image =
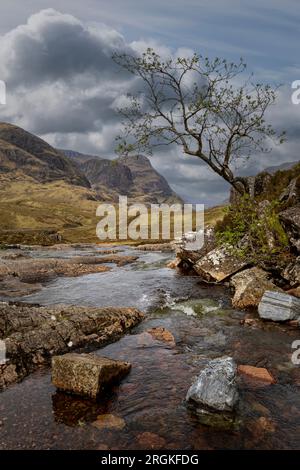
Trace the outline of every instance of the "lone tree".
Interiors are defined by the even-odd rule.
[[[151,154],[154,146],[176,144],[181,146],[185,154],[197,157],[207,164],[212,170],[222,177],[241,194],[248,192],[246,179],[234,175],[234,166],[238,160],[249,158],[255,152],[266,152],[270,150],[270,142],[282,143],[284,134],[278,134],[264,119],[267,110],[276,100],[276,90],[270,86],[252,82],[252,75],[240,85],[239,75],[244,72],[246,65],[241,58],[237,64],[218,58],[211,60],[195,54],[191,57],[180,57],[163,60],[154,50],[149,48],[140,56],[128,54],[114,54],[113,60],[125,69],[143,81],[143,90],[135,95],[127,95],[127,104],[119,110],[123,117],[123,137],[119,136],[118,153],[125,155],[135,152],[143,152]]]

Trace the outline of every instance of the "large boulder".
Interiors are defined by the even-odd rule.
[[[280,321],[285,321],[297,319],[300,317],[300,300],[293,296],[283,293],[276,292],[272,291],[266,291],[263,296],[261,301],[258,307],[258,312],[260,317],[267,320]]]
[[[211,282],[220,282],[228,278],[242,269],[247,266],[247,261],[243,260],[239,257],[234,254],[231,247],[225,246],[220,248],[216,248],[208,253],[204,256],[194,265],[194,269],[200,277],[206,281]]]
[[[83,354],[70,353],[60,356],[54,356],[52,359],[52,383],[59,389],[73,394],[90,397],[95,399],[104,388],[124,377],[130,371],[131,365],[127,362],[116,361],[105,357],[101,357],[91,354]]]
[[[289,238],[290,244],[300,253],[300,204],[292,207],[280,213],[279,216],[281,222]]]
[[[269,274],[261,269],[254,266],[253,268],[247,269],[234,275],[230,281],[231,286],[233,286],[235,290],[234,296],[232,300],[232,305],[236,308],[257,307],[265,291],[276,290],[280,290],[269,278]]]
[[[183,236],[175,245],[176,253],[177,258],[190,265],[194,265],[201,257],[205,255],[210,251],[215,248],[216,244],[215,233],[213,227],[206,227],[204,230],[204,242],[203,246],[199,249],[191,249],[191,245],[195,240],[196,236],[194,232],[185,234]]]
[[[201,372],[189,389],[186,396],[186,400],[193,403],[198,407],[206,409],[207,407],[212,410],[223,412],[233,411],[238,399],[238,394],[236,382],[237,367],[232,357],[222,357],[210,361],[207,365]]]

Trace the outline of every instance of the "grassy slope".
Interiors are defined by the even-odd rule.
[[[91,200],[94,195],[93,191],[82,187],[70,185],[62,181],[43,184],[36,183],[31,180],[7,181],[0,181],[0,242],[15,243],[19,242],[30,243],[40,243],[40,231],[52,229],[61,233],[64,241],[71,242],[95,242],[99,241],[96,236],[96,225],[99,220],[96,216],[96,211],[99,201]],[[224,216],[222,207],[208,209],[205,220],[207,224],[213,224]]]

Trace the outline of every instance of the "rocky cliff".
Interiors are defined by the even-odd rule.
[[[62,150],[67,157],[77,164],[80,169],[86,176],[92,187],[97,193],[100,199],[110,201],[117,202],[119,195],[126,195],[131,201],[147,203],[179,203],[183,201],[180,198],[170,187],[166,179],[155,170],[147,157],[140,155],[129,157],[125,157],[112,160],[79,153],[68,150]]]

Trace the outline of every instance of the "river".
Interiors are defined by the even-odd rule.
[[[291,363],[291,343],[300,336],[294,328],[268,323],[249,326],[241,324],[246,312],[231,309],[229,293],[222,286],[204,286],[196,276],[184,275],[165,267],[172,254],[152,252],[139,252],[123,246],[122,253],[139,255],[138,261],[123,267],[114,267],[111,271],[72,278],[60,278],[46,284],[42,290],[21,300],[47,305],[60,303],[93,306],[134,306],[145,312],[145,320],[121,340],[97,350],[96,354],[132,362],[132,370],[124,380],[96,402],[58,392],[51,384],[50,369],[40,369],[21,382],[5,390],[0,396],[0,449],[127,449],[150,448],[185,449],[296,449],[300,447],[300,367]],[[204,425],[183,400],[193,379],[210,359],[231,354],[238,363],[267,367],[277,378],[277,384],[260,387],[240,379],[240,402],[237,414],[238,427],[221,429]],[[110,414],[123,419],[121,429],[100,429],[94,425],[97,415]],[[166,327],[175,337],[176,346],[153,339],[146,330],[158,326]],[[69,257],[69,251],[47,250],[47,257]],[[87,248],[76,253],[82,255],[101,254],[97,248]],[[37,251],[33,255],[45,258],[45,250]]]

